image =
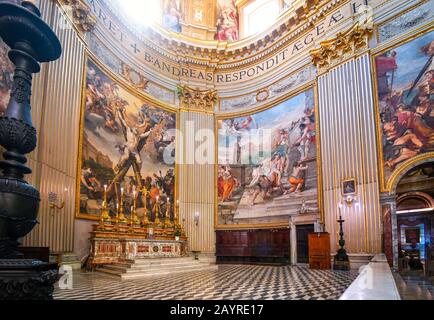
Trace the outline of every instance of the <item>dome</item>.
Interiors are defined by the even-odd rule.
[[[203,41],[215,41],[236,42],[262,33],[266,31],[290,10],[292,1],[274,0],[207,0],[203,1],[185,0],[150,0],[146,1],[136,0],[107,0],[105,2],[108,8],[115,14],[133,31],[142,33],[151,28],[162,33],[168,33],[172,37],[178,37]]]

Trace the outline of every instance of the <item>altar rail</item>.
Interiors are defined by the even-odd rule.
[[[339,299],[340,300],[401,300],[395,281],[386,258],[384,254],[377,254],[368,265],[361,267],[359,276],[355,280]]]

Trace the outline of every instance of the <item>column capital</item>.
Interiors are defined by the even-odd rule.
[[[318,74],[326,72],[354,55],[362,53],[364,50],[368,49],[369,36],[372,34],[373,30],[372,26],[368,24],[362,26],[357,23],[346,31],[337,33],[336,37],[321,42],[319,47],[312,50],[310,52],[312,63],[318,68]]]
[[[196,111],[214,113],[215,109],[215,103],[217,99],[217,91],[212,89],[202,90],[198,88],[192,88],[188,86],[184,85],[178,85],[177,89],[177,93],[180,100],[180,108],[185,110],[192,111]]]

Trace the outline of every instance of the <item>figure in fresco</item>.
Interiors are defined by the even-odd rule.
[[[237,183],[237,180],[232,174],[231,168],[227,165],[223,174],[223,179],[224,183],[223,184],[223,192],[222,201],[230,200],[232,196],[233,192],[236,187]]]
[[[182,31],[181,21],[182,17],[181,11],[180,2],[179,0],[165,0],[163,15],[163,25],[166,29],[179,33]]]
[[[8,50],[5,44],[0,40],[0,116],[3,116],[8,104],[10,95],[10,91],[12,87],[13,81],[13,77],[14,67],[12,63],[8,57]]]
[[[149,199],[148,206],[156,201],[157,195],[162,199],[170,199],[172,211],[174,207],[174,177],[173,164],[166,163],[160,154],[168,153],[165,148],[171,146],[169,152],[174,155],[175,149],[175,140],[176,114],[151,106],[132,95],[105,75],[95,64],[88,62],[86,81],[82,162],[82,174],[80,186],[80,211],[85,214],[99,214],[101,209],[104,191],[103,185],[107,185],[107,202],[113,217],[121,194],[120,189],[124,189],[124,201],[127,214],[133,202],[133,191],[140,192],[146,187]],[[141,193],[137,201],[137,210],[141,209],[144,203]]]
[[[90,199],[97,199],[100,194],[101,188],[101,184],[98,180],[90,167],[85,167],[82,169],[81,176],[81,193],[85,193],[88,197]]]
[[[304,175],[304,171],[308,170],[308,166],[302,164],[304,163],[300,162],[295,162],[293,165],[293,170],[291,175],[288,180],[291,186],[289,190],[285,191],[285,194],[296,192],[301,192],[304,186],[305,180]]]
[[[239,18],[236,6],[235,1],[231,0],[219,0],[219,6],[220,10],[219,15],[217,21],[217,29],[215,37],[216,40],[232,42],[239,40]]]
[[[390,174],[399,164],[422,153],[434,151],[434,119],[432,94],[434,85],[433,78],[434,72],[433,68],[434,42],[429,34],[403,45],[388,52],[378,55],[375,60],[376,64],[377,82],[383,138],[383,145],[384,163],[387,170],[385,174]]]
[[[218,124],[218,177],[217,181],[218,205],[218,222],[224,224],[230,223],[249,224],[274,222],[286,220],[289,215],[298,214],[303,200],[307,202],[314,213],[317,209],[317,180],[318,174],[317,169],[315,115],[313,90],[309,89],[275,106],[248,116],[237,117],[221,120]],[[224,217],[228,214],[233,214],[233,220],[229,221]],[[258,139],[258,132],[261,132],[261,138]]]
[[[150,133],[149,129],[143,133],[139,133],[138,128],[131,128],[126,121],[125,116],[125,110],[118,109],[118,118],[121,124],[123,131],[124,136],[126,141],[123,147],[123,154],[119,161],[115,171],[119,172],[121,170],[125,167],[127,162],[130,161],[134,162],[136,166],[136,169],[140,170],[142,166],[142,162],[140,152],[146,140]],[[145,128],[149,128],[148,126]]]

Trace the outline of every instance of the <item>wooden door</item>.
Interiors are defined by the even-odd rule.
[[[310,224],[306,225],[297,225],[296,227],[297,249],[297,263],[309,263],[309,256],[308,239],[309,233],[314,232],[314,226],[313,224]]]

